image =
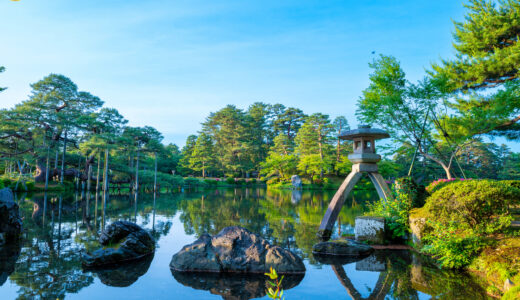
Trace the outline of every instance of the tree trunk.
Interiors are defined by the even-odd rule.
[[[66,146],[67,142],[67,131],[65,131],[64,141],[62,157],[61,174],[60,183],[63,184],[64,177],[65,165]]]

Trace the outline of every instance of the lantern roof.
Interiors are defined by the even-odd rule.
[[[350,130],[342,132],[339,137],[344,140],[352,140],[356,138],[372,138],[375,140],[389,138],[390,136],[386,131],[381,129],[373,128],[372,129],[370,125],[361,125],[356,129]]]

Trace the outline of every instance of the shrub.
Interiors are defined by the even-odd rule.
[[[232,185],[236,184],[235,183],[235,179],[233,177],[230,177],[226,178],[226,183]]]
[[[423,238],[423,242],[427,244],[421,249],[425,252],[431,254],[440,261],[442,267],[449,268],[461,268],[470,264],[475,256],[478,254],[485,245],[481,236],[471,233],[473,232],[461,231],[457,223],[451,222],[447,225],[429,220],[428,224],[431,228],[428,234]]]
[[[430,194],[432,194],[438,190],[452,183],[454,183],[467,180],[471,180],[472,179],[457,178],[454,178],[450,179],[439,179],[432,182],[426,187],[426,191]]]
[[[369,203],[369,210],[368,215],[384,217],[388,228],[391,231],[391,239],[404,238],[410,230],[409,227],[409,215],[412,208],[421,206],[424,201],[424,193],[416,183],[410,177],[404,177],[396,180],[394,187],[394,197],[385,202],[383,199],[371,205]]]
[[[202,181],[197,178],[193,177],[186,177],[188,178],[184,178],[184,185],[191,187],[202,185]]]
[[[425,209],[432,215],[436,216],[437,220],[442,223],[447,224],[451,222],[457,222],[460,228],[465,225],[475,230],[480,230],[486,227],[493,227],[498,228],[503,227],[504,217],[509,216],[509,206],[514,200],[520,198],[520,189],[515,188],[502,182],[489,180],[470,180],[457,182],[446,186],[437,191],[427,199]]]
[[[205,179],[204,182],[209,186],[213,186],[211,187],[217,186],[218,182],[217,180],[209,179]]]
[[[30,182],[26,182],[26,186],[28,191],[34,191],[35,189],[35,182],[33,181],[28,181]]]
[[[412,177],[403,177],[395,180],[394,185],[394,190],[396,194],[400,197],[402,201],[407,201],[409,206],[412,208],[417,208],[421,207],[425,204],[425,200],[427,196],[426,191],[424,187],[419,185],[414,181]]]
[[[11,185],[12,181],[11,179],[6,177],[2,177],[1,180],[4,186],[5,187],[9,187]]]
[[[235,182],[236,184],[241,185],[245,185],[246,183],[247,182],[243,179],[237,179]]]
[[[0,189],[3,189],[5,187],[2,181],[0,181]]]
[[[249,182],[249,183],[254,184],[258,183],[257,182],[257,179],[256,178],[252,178]]]
[[[397,195],[395,197],[386,201],[382,199],[372,204],[368,204],[368,211],[365,215],[384,217],[386,222],[385,223],[391,233],[391,238],[396,239],[405,237],[409,231],[408,219],[411,207],[409,204],[408,197],[404,197]]]

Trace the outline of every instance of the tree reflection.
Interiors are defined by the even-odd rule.
[[[469,275],[451,270],[440,270],[435,266],[430,264],[421,257],[406,250],[390,250],[382,251],[378,250],[373,254],[356,262],[347,262],[356,264],[356,271],[364,271],[379,272],[379,276],[373,288],[368,290],[369,295],[363,298],[362,291],[355,287],[344,268],[342,261],[330,259],[324,262],[330,264],[336,276],[348,295],[354,300],[369,299],[385,299],[389,296],[393,299],[419,299],[419,291],[439,299],[488,299],[486,292],[481,286],[475,283],[475,279]]]

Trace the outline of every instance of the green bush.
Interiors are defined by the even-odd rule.
[[[191,187],[199,186],[202,185],[203,182],[197,178],[193,177],[186,177],[188,178],[184,178],[184,185]]]
[[[425,244],[422,249],[423,251],[432,255],[440,261],[442,267],[449,268],[460,268],[468,266],[485,245],[484,239],[480,236],[467,231],[461,231],[457,223],[451,222],[448,224],[443,224],[430,220],[428,223],[431,229],[427,235],[422,239]]]
[[[499,181],[507,185],[515,188],[520,189],[520,180],[502,180],[504,181]],[[513,199],[517,204],[520,203],[520,198],[516,198],[518,199]]]
[[[252,178],[249,182],[249,183],[254,185],[255,184],[257,183],[257,179],[256,178]]]
[[[5,187],[9,187],[11,185],[12,181],[11,179],[6,177],[2,177],[1,180],[4,186]]]
[[[235,179],[233,177],[230,177],[226,178],[226,183],[232,185],[236,184],[235,183]]]
[[[35,189],[35,182],[33,181],[28,181],[30,182],[26,182],[26,186],[28,191],[34,191]]]
[[[426,190],[430,195],[444,187],[450,184],[458,182],[467,180],[471,180],[472,179],[457,178],[447,179],[441,178],[443,179],[439,179],[432,182],[425,188]]]
[[[424,187],[419,185],[414,181],[412,177],[403,177],[395,180],[394,189],[395,193],[401,197],[402,201],[407,201],[409,206],[412,208],[420,208],[425,204],[425,200],[428,195]]]
[[[371,205],[369,203],[369,211],[367,215],[383,217],[385,218],[386,224],[391,233],[391,239],[398,239],[406,237],[409,231],[409,219],[410,209],[421,206],[424,201],[424,192],[410,177],[404,177],[396,180],[396,182],[393,187],[393,198],[384,201],[383,199]]]
[[[243,179],[237,179],[235,182],[236,184],[241,185],[245,185],[246,183],[247,182]]]
[[[218,181],[213,179],[205,179],[204,182],[209,186],[213,187],[218,185]]]
[[[2,181],[0,181],[0,189],[6,188],[5,187]]]
[[[452,222],[458,223],[460,227],[466,226],[475,230],[481,230],[486,227],[497,228],[501,228],[505,217],[509,215],[509,207],[514,201],[520,197],[520,190],[502,182],[489,180],[467,180],[453,183],[442,188],[428,198],[425,207],[429,214],[435,216],[438,222],[445,224]]]

